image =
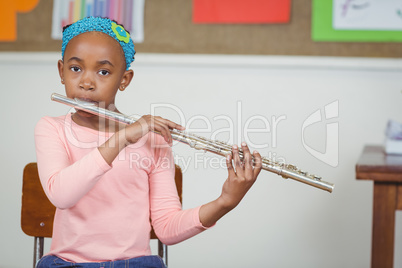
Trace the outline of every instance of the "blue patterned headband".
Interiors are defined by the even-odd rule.
[[[69,26],[63,31],[62,48],[62,56],[64,59],[64,53],[67,45],[71,39],[78,35],[83,33],[88,32],[96,31],[105,33],[114,38],[121,46],[123,50],[125,55],[126,65],[126,70],[129,70],[130,65],[134,60],[135,51],[134,49],[134,45],[129,33],[122,26],[107,18],[95,17],[87,17],[74,23]]]

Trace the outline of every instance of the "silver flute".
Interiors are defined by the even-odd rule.
[[[322,180],[321,177],[311,174],[301,170],[294,165],[276,162],[270,159],[262,157],[262,169],[276,174],[286,179],[292,179],[309,185],[329,192],[331,193],[334,188],[334,184]],[[51,94],[51,100],[73,107],[77,109],[125,124],[131,124],[137,121],[140,117],[129,116],[98,107],[92,103],[77,99],[72,99],[56,93]],[[171,130],[171,135],[173,139],[188,145],[194,149],[207,151],[218,155],[225,156],[232,153],[232,146],[222,141],[210,140],[194,134],[173,129]],[[240,147],[239,149],[239,153],[241,160],[243,157],[243,153]]]

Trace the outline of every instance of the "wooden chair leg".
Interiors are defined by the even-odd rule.
[[[33,268],[35,268],[38,261],[42,258],[44,250],[44,237],[35,237],[34,240],[34,253]]]
[[[158,241],[158,255],[162,258],[164,262],[166,267],[168,267],[168,250],[167,245],[163,244],[159,239]]]

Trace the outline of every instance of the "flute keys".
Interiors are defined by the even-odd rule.
[[[322,177],[316,175],[312,175],[313,179],[318,180],[316,181],[321,181]]]
[[[287,164],[286,167],[288,170],[294,171],[298,171],[298,169],[295,165]]]
[[[305,176],[308,174],[306,171],[300,170],[299,169],[299,174]]]

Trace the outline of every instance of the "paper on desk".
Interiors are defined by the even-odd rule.
[[[402,154],[402,124],[392,120],[389,120],[387,124],[385,134],[386,134],[385,145],[385,150],[387,154]]]
[[[386,131],[386,136],[388,139],[401,140],[402,140],[402,124],[392,120],[389,120],[387,124]]]

